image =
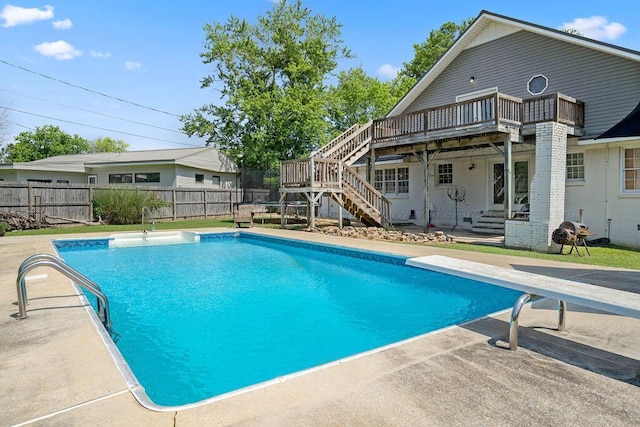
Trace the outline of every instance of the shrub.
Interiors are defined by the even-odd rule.
[[[171,203],[166,202],[158,198],[154,193],[137,189],[117,187],[112,187],[103,189],[97,189],[94,194],[93,199],[95,216],[101,217],[103,221],[109,224],[133,224],[140,223],[142,219],[142,210],[145,205],[153,212],[162,207],[171,206]]]
[[[2,221],[1,223],[0,221],[0,236],[3,236],[6,232],[11,230],[11,226],[6,222]]]

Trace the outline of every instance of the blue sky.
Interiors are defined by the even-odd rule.
[[[200,88],[200,81],[210,70],[200,60],[204,39],[203,27],[206,23],[225,22],[231,14],[253,22],[273,6],[271,0],[242,0],[230,1],[184,0],[180,2],[53,0],[43,3],[16,1],[0,4],[0,107],[8,108],[8,143],[19,132],[48,124],[55,124],[65,131],[89,139],[108,136],[128,142],[132,150],[204,146],[204,141],[181,134],[178,117],[204,104],[220,102],[218,93]],[[607,1],[575,0],[526,2],[495,0],[480,2],[453,0],[446,1],[406,0],[383,1],[305,0],[303,4],[314,12],[335,17],[342,24],[343,39],[357,58],[341,63],[343,69],[362,65],[369,74],[384,79],[389,79],[401,64],[413,58],[413,44],[423,42],[430,32],[448,21],[458,22],[478,15],[482,9],[552,28],[571,27],[592,38],[640,51],[640,6],[634,2],[613,0]]]

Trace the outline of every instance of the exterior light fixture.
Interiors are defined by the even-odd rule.
[[[469,82],[470,80],[470,84],[474,84],[475,80],[475,77],[473,76],[471,76]]]

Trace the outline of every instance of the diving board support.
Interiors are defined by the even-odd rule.
[[[517,350],[518,344],[518,321],[521,310],[527,302],[543,298],[542,296],[530,294],[531,293],[523,293],[514,304],[510,318],[509,335],[509,349],[513,351]],[[566,302],[563,300],[558,300],[558,324],[557,331],[564,331],[566,327],[565,325],[566,313]]]
[[[559,301],[558,310],[558,331],[565,331],[566,312],[568,303],[629,317],[640,319],[640,294],[621,290],[572,281],[564,279],[498,267],[480,263],[438,255],[432,255],[407,259],[406,264],[411,266],[430,270],[487,283],[493,285],[513,289],[524,293],[517,301],[512,310],[510,326],[510,350],[517,349],[517,332],[518,320],[522,307],[535,296],[554,299]]]

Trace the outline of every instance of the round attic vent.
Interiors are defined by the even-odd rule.
[[[548,85],[548,80],[545,76],[540,74],[541,75],[536,75],[531,78],[528,82],[527,87],[528,92],[534,95],[538,95],[543,93],[547,89]]]

